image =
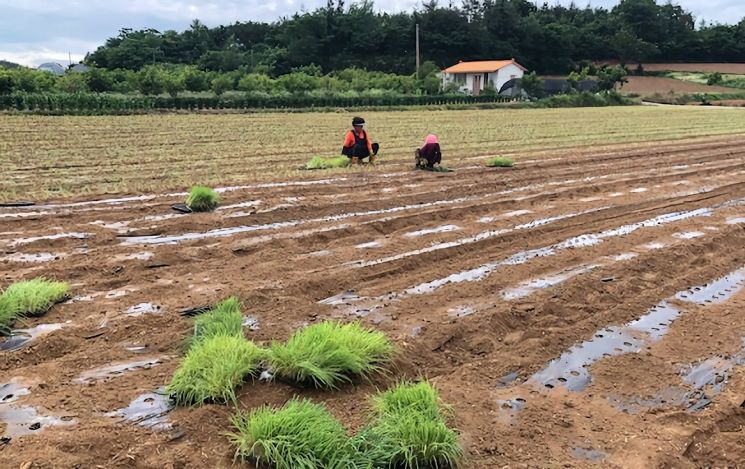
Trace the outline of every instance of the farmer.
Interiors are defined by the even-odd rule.
[[[415,157],[416,169],[422,169],[433,170],[435,164],[441,164],[441,151],[437,136],[433,134],[429,134],[426,138],[423,146],[415,151]]]
[[[371,165],[375,163],[376,157],[379,147],[378,143],[373,143],[366,131],[364,129],[365,120],[360,117],[354,117],[352,123],[353,129],[346,134],[342,150],[342,154],[350,158],[352,164],[358,164],[364,158],[369,157]]]

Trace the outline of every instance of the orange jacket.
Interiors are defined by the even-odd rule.
[[[352,148],[355,144],[355,139],[354,130],[349,130],[346,135],[343,146],[345,148]],[[367,132],[363,129],[361,131],[366,139],[367,146],[371,156],[373,152],[372,147],[372,141]],[[357,135],[361,137],[363,135]]]

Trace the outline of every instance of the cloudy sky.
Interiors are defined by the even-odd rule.
[[[312,9],[327,2],[323,0],[245,0],[241,1],[213,0],[195,1],[149,0],[0,0],[0,58],[27,65],[36,65],[48,61],[67,62],[69,52],[73,61],[77,61],[123,28],[185,29],[193,19],[197,18],[210,26],[248,20],[273,20],[283,16],[288,16],[301,9]],[[741,0],[677,0],[681,5],[695,14],[697,18],[726,23],[735,23],[745,16],[745,2]],[[386,11],[413,10],[422,0],[376,0],[376,9]],[[592,6],[612,6],[617,0],[590,0]],[[586,0],[576,0],[577,5],[584,5]],[[570,0],[559,0],[567,5]]]

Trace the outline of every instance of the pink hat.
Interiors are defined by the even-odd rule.
[[[425,145],[428,144],[435,144],[440,142],[438,142],[438,138],[437,136],[433,134],[429,134],[426,138],[425,141]]]

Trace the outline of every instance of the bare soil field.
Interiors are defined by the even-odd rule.
[[[643,64],[644,70],[652,72],[665,71],[698,72],[702,72],[711,73],[715,72],[735,74],[745,74],[745,64],[741,63],[665,63],[659,64]],[[638,64],[630,64],[626,66],[631,70],[634,70]]]
[[[623,92],[632,93],[648,94],[657,93],[664,95],[669,94],[704,93],[734,93],[739,91],[736,89],[718,86],[712,86],[664,77],[638,76],[628,76],[628,82],[622,88]]]
[[[208,468],[234,467],[233,452],[225,435],[233,408],[219,405],[175,409],[155,391],[170,381],[194,322],[178,312],[238,294],[248,316],[246,336],[260,344],[284,339],[301,326],[330,318],[355,319],[385,332],[400,349],[396,364],[387,375],[324,392],[257,380],[238,390],[239,408],[282,403],[296,394],[325,404],[353,433],[361,426],[371,392],[404,378],[428,377],[453,409],[452,425],[460,431],[468,468],[517,467],[735,467],[745,459],[745,314],[745,135],[706,135],[706,128],[695,138],[670,137],[646,142],[589,145],[578,141],[522,149],[515,168],[484,169],[478,155],[463,150],[455,173],[414,172],[405,164],[403,135],[399,143],[400,159],[371,171],[361,169],[221,189],[223,204],[215,213],[182,215],[169,208],[184,198],[182,193],[153,192],[112,198],[85,196],[28,207],[0,208],[0,267],[3,285],[40,275],[71,282],[74,297],[0,342],[0,451],[4,467]],[[724,115],[737,120],[739,112],[695,110],[715,122]],[[649,115],[677,120],[675,112],[653,109]],[[218,128],[212,145],[223,142]],[[99,167],[103,179],[109,163]]]

